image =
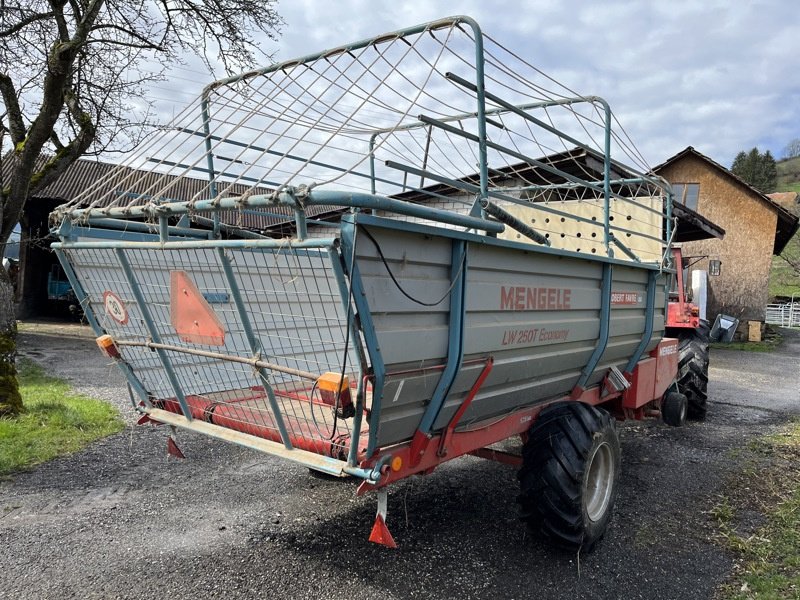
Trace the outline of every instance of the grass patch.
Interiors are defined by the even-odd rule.
[[[742,341],[726,343],[720,342],[713,342],[708,345],[713,349],[734,350],[753,352],[771,352],[778,348],[784,339],[775,326],[767,325],[763,339],[759,342]]]
[[[786,600],[800,598],[800,421],[796,421],[781,433],[760,438],[749,449],[754,469],[750,477],[739,476],[729,496],[723,497],[711,511],[725,545],[737,555],[739,564],[731,580],[722,587],[720,597],[726,600]],[[751,507],[765,516],[765,523],[754,532],[745,535],[737,530],[737,511]]]
[[[66,382],[46,374],[42,368],[26,358],[18,361],[20,389],[26,411],[17,417],[0,419],[0,475],[5,475],[81,449],[93,441],[122,430],[124,425],[116,410],[107,403],[74,393]]]

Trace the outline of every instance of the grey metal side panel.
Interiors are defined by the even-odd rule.
[[[517,408],[570,393],[596,345],[599,332],[601,261],[471,243],[468,252],[465,352],[466,365],[461,369],[434,427],[444,427],[470,389],[490,355],[494,357],[494,368],[462,420],[463,425],[506,414]],[[371,423],[371,427],[378,427],[378,445],[400,442],[412,436],[439,380],[440,370],[431,367],[443,364],[448,349],[448,299],[433,307],[420,306],[403,296],[391,280],[372,243],[359,239],[358,260],[387,374],[379,424]],[[449,287],[451,239],[369,227],[400,285],[414,298],[430,302],[445,295]],[[596,384],[612,364],[622,369],[640,341],[645,328],[646,269],[614,265],[612,289],[619,301],[612,306],[610,337],[607,350],[588,384]],[[653,336],[647,349],[653,349],[663,334],[664,297],[663,280],[657,289]]]

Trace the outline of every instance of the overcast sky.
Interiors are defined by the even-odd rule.
[[[455,1],[284,0],[276,7],[286,22],[280,42],[265,46],[279,61],[449,15],[466,14],[476,19],[487,34],[569,87],[583,94],[605,97],[651,167],[690,145],[728,167],[739,150],[768,149],[778,158],[787,142],[800,136],[800,6],[796,0],[730,1],[629,1],[579,2],[554,0],[518,1]],[[155,89],[160,111],[177,110],[208,82],[190,68],[174,70],[172,80]]]

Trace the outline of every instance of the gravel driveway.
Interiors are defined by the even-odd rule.
[[[118,404],[131,425],[126,430],[71,456],[55,460],[0,484],[0,598],[308,598],[627,598],[689,599],[708,598],[731,569],[733,559],[713,541],[714,526],[707,514],[738,467],[735,449],[800,413],[800,333],[787,331],[785,344],[772,355],[713,350],[709,391],[711,403],[707,422],[674,430],[654,422],[622,424],[623,471],[620,493],[610,531],[594,553],[581,557],[559,553],[526,532],[516,518],[517,481],[513,469],[471,457],[447,463],[431,476],[404,481],[390,491],[388,523],[401,548],[392,551],[366,542],[375,511],[374,497],[355,498],[353,484],[313,479],[305,469],[244,449],[183,432],[178,438],[188,460],[168,459],[165,449],[166,428],[136,427],[122,378],[105,362],[84,330],[73,327],[54,331],[48,328],[21,333],[20,351],[69,379],[81,391]]]

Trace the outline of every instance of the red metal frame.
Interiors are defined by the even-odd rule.
[[[467,430],[457,431],[453,420],[466,410],[463,403],[449,425],[441,432],[426,437],[427,445],[435,445],[441,451],[416,454],[418,450],[412,441],[377,450],[375,454],[360,463],[361,468],[370,469],[382,463],[382,476],[377,484],[363,482],[358,489],[358,495],[386,486],[415,474],[429,474],[442,463],[465,454],[469,454],[519,466],[519,457],[486,447],[516,435],[524,436],[539,413],[548,405],[563,401],[577,401],[592,405],[602,405],[619,419],[630,418],[640,419],[658,412],[658,404],[677,373],[678,341],[670,338],[664,338],[648,357],[639,363],[633,373],[631,387],[623,392],[607,392],[601,384],[586,390],[575,400],[569,395],[519,410],[511,414],[474,427]],[[491,366],[491,362],[487,365],[464,402],[468,405],[483,382],[481,378]]]
[[[669,301],[668,306],[666,324],[667,327],[686,328],[696,329],[699,325],[699,310],[697,305],[690,303],[686,301],[686,292],[685,283],[683,277],[683,263],[682,252],[680,248],[674,247],[672,250],[676,273],[678,293],[677,301]]]

